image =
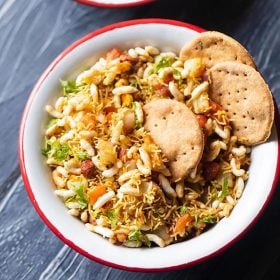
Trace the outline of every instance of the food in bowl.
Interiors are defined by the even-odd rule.
[[[244,100],[236,100],[233,94],[225,97],[232,85],[240,71],[257,76],[257,84],[265,84],[252,67],[236,62],[232,71],[230,62],[216,61],[211,67],[206,63],[203,47],[194,57],[184,56],[184,47],[179,57],[173,52],[163,52],[152,46],[147,46],[122,50],[114,48],[101,57],[90,69],[84,71],[73,81],[61,81],[63,94],[51,105],[47,105],[46,109],[52,118],[47,125],[43,152],[52,171],[52,175],[56,188],[55,193],[62,198],[71,215],[76,216],[83,222],[89,230],[108,238],[110,242],[131,247],[151,246],[152,243],[162,247],[197,236],[222,219],[228,216],[242,194],[249,172],[251,146],[266,140],[270,133],[272,122],[271,96],[268,89],[256,93],[265,99],[266,109],[260,109],[261,113],[267,115],[268,123],[258,117],[259,110],[251,110],[250,103],[243,106]],[[238,116],[244,114],[245,106],[251,119],[246,128],[238,126],[235,116],[238,109]],[[266,133],[255,138],[250,128],[263,123]],[[248,74],[245,78],[240,76],[234,82],[242,88],[247,81]],[[243,99],[249,97],[252,85],[250,83],[242,92]],[[215,73],[227,73],[226,83],[222,83],[226,78]],[[218,68],[220,63],[226,63],[223,69]],[[246,131],[250,131],[251,139]]]
[[[46,225],[66,244],[78,252],[94,261],[121,269],[137,271],[167,271],[188,267],[203,261],[223,251],[236,242],[254,225],[268,205],[273,193],[276,188],[279,175],[279,155],[278,112],[275,106],[276,118],[268,141],[254,147],[251,152],[251,161],[249,169],[249,178],[241,196],[228,217],[223,218],[215,225],[194,238],[172,244],[163,248],[156,246],[149,248],[143,247],[131,249],[125,246],[116,246],[98,234],[88,231],[82,222],[68,214],[65,206],[54,193],[51,170],[46,163],[46,159],[39,151],[41,147],[45,128],[49,117],[44,109],[47,104],[54,104],[60,93],[59,79],[74,80],[81,71],[90,68],[106,51],[110,50],[113,46],[124,50],[149,45],[155,46],[165,53],[171,51],[178,54],[185,43],[194,40],[202,29],[185,23],[171,20],[153,19],[144,19],[118,23],[107,26],[91,33],[77,41],[60,54],[55,60],[45,71],[36,84],[25,108],[21,124],[19,142],[19,161],[22,175],[27,192],[34,207]],[[211,82],[210,89],[209,94],[211,94]]]

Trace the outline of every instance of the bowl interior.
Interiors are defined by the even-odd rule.
[[[146,248],[132,249],[113,245],[98,235],[87,231],[82,223],[68,214],[64,205],[53,193],[54,188],[49,168],[45,163],[45,159],[40,153],[45,125],[48,117],[44,109],[45,105],[53,102],[59,94],[60,90],[59,79],[72,79],[81,71],[87,68],[102,54],[112,47],[118,47],[122,49],[139,46],[152,45],[164,50],[171,50],[178,53],[181,47],[196,36],[197,32],[184,26],[163,22],[151,22],[121,25],[109,28],[104,32],[90,35],[58,58],[55,64],[48,69],[40,84],[33,92],[29,102],[29,108],[23,120],[23,132],[21,138],[21,164],[24,170],[23,175],[28,191],[33,203],[39,212],[41,216],[54,232],[68,244],[82,253],[98,261],[117,267],[142,270],[157,269],[166,269],[181,266],[195,262],[215,253],[230,243],[245,230],[263,208],[271,192],[277,164],[278,154],[278,138],[275,126],[268,142],[254,148],[252,154],[252,163],[250,167],[250,176],[243,195],[229,217],[224,219],[210,230],[193,239],[163,248]]]

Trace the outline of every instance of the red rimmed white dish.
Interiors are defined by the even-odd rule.
[[[144,5],[155,1],[157,0],[76,0],[76,2],[87,5],[100,7],[109,8],[121,8],[137,6]]]
[[[87,257],[101,263],[118,268],[137,271],[165,271],[183,268],[207,259],[226,249],[242,236],[253,224],[261,214],[267,205],[277,184],[280,169],[279,150],[279,113],[275,105],[276,119],[269,141],[253,148],[252,155],[252,163],[250,167],[250,176],[243,194],[229,217],[223,219],[215,226],[199,236],[186,241],[168,246],[164,248],[129,248],[113,245],[101,237],[88,231],[82,223],[68,214],[63,204],[53,192],[54,188],[49,168],[45,163],[45,158],[40,154],[44,128],[47,118],[44,107],[57,97],[59,93],[59,82],[61,78],[70,79],[86,68],[102,54],[113,47],[125,49],[138,46],[152,45],[166,51],[171,50],[178,53],[181,47],[188,41],[193,39],[198,32],[204,32],[201,28],[181,22],[162,19],[146,19],[122,22],[105,27],[89,34],[71,45],[56,58],[45,71],[35,86],[26,105],[21,124],[19,140],[19,159],[22,176],[29,196],[38,213],[51,230],[65,243]]]

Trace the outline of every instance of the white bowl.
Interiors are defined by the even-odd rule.
[[[125,49],[138,46],[153,45],[163,50],[172,50],[178,52],[185,42],[193,39],[202,29],[182,22],[158,19],[147,19],[123,22],[100,29],[80,39],[65,50],[46,70],[35,86],[27,103],[20,128],[19,149],[19,158],[22,175],[27,191],[34,206],[43,220],[54,233],[68,245],[87,257],[98,262],[114,267],[131,270],[146,271],[158,271],[182,268],[206,259],[222,251],[238,239],[258,218],[267,204],[276,186],[279,175],[279,143],[276,125],[278,125],[278,113],[276,105],[276,123],[273,127],[272,134],[268,142],[253,148],[252,155],[252,163],[250,167],[250,176],[243,194],[240,200],[229,217],[223,219],[211,229],[195,238],[163,248],[129,248],[113,245],[98,235],[90,232],[84,227],[83,223],[69,215],[64,205],[53,193],[54,187],[51,177],[49,168],[45,163],[45,159],[40,152],[43,137],[43,133],[47,118],[44,107],[56,99],[59,93],[59,79],[71,79],[82,70],[87,68],[102,54],[113,47],[117,47]]]
[[[75,0],[78,2],[82,4],[86,4],[86,5],[102,7],[107,8],[122,8],[129,7],[138,6],[150,3],[150,2],[154,2],[156,0]]]

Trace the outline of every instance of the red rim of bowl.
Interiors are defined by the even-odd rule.
[[[280,173],[280,157],[279,153],[280,149],[280,142],[279,138],[280,134],[280,118],[278,109],[276,104],[274,101],[275,111],[275,121],[277,133],[278,145],[278,152],[276,169],[271,189],[262,207],[250,224],[241,232],[226,244],[213,253],[187,263],[174,266],[159,268],[150,268],[132,267],[121,265],[104,260],[97,257],[84,250],[62,235],[58,229],[48,219],[40,208],[33,193],[25,167],[24,148],[24,142],[23,144],[25,125],[29,110],[32,104],[34,98],[43,82],[53,70],[59,61],[60,61],[79,45],[92,38],[98,35],[114,29],[141,24],[164,24],[184,27],[198,32],[202,32],[206,30],[194,25],[178,21],[165,19],[152,18],[150,19],[144,19],[125,21],[110,25],[97,30],[83,37],[75,42],[67,48],[52,62],[39,79],[33,89],[25,107],[22,117],[19,135],[18,150],[18,155],[21,174],[29,197],[34,207],[43,221],[63,242],[78,252],[92,260],[105,265],[120,269],[144,272],[154,272],[175,270],[185,268],[209,259],[221,253],[231,246],[243,236],[258,220],[267,206],[277,185]]]
[[[107,8],[127,8],[137,6],[139,6],[154,2],[156,0],[140,0],[133,2],[119,4],[115,3],[102,3],[97,1],[91,0],[75,0],[76,2],[90,6],[93,6]]]

